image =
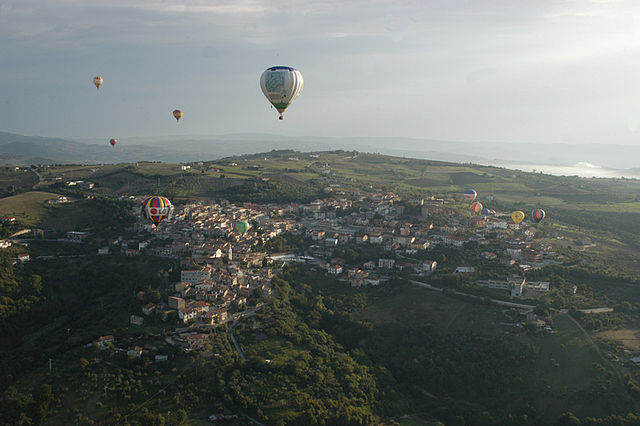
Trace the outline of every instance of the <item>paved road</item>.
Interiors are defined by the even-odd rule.
[[[504,301],[496,299],[489,299],[492,303],[504,306],[514,307],[531,310],[535,308],[535,305],[530,305],[511,302]],[[414,284],[435,291],[443,292],[443,288],[436,287],[429,284],[413,280],[408,281]],[[453,290],[454,294],[480,300],[484,300],[484,297],[461,292]]]
[[[8,237],[6,238],[13,238],[17,236],[25,234],[31,232],[31,230],[29,229],[23,229],[15,233]]]
[[[230,334],[231,339],[237,351],[243,362],[247,360],[239,345],[233,333],[233,328],[235,327],[236,323],[237,322],[233,322],[230,326],[229,328]]]

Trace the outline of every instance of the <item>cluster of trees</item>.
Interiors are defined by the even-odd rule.
[[[0,251],[0,343],[2,346],[10,344],[15,333],[20,330],[22,321],[29,313],[34,305],[41,300],[42,294],[42,278],[40,275],[31,273],[28,269],[18,265],[14,265],[14,259],[5,251]]]
[[[19,390],[12,386],[7,387],[2,393],[0,399],[0,423],[5,424],[20,425],[41,424],[45,421],[54,401],[54,397],[51,384],[41,384],[33,394],[20,392]]]
[[[10,223],[0,223],[0,239],[6,238],[25,227],[24,225],[17,221],[16,222]]]
[[[311,239],[302,235],[296,235],[289,233],[285,233],[269,240],[265,243],[264,248],[268,253],[281,253],[291,251],[299,253],[303,252],[311,243]]]
[[[322,187],[316,183],[288,180],[283,179],[279,180],[274,178],[266,182],[251,180],[247,180],[236,186],[226,188],[218,192],[214,195],[233,201],[248,201],[270,203],[279,203],[295,201],[298,202],[308,202],[318,198],[323,198],[327,195],[322,192]]]
[[[271,299],[263,309],[260,320],[236,328],[239,340],[249,357],[248,362],[233,370],[230,375],[219,372],[227,387],[227,392],[243,410],[255,410],[255,415],[270,424],[371,424],[380,420],[375,411],[378,390],[372,369],[357,362],[320,325],[324,308],[321,297],[316,298],[292,288],[292,283],[285,278],[274,279],[277,296]],[[261,339],[255,339],[254,324],[270,341],[277,341],[282,350],[274,351],[263,345]]]

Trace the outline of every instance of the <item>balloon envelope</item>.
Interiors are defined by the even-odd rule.
[[[477,193],[476,191],[472,189],[469,189],[464,191],[464,195],[465,199],[469,200],[473,200],[476,199],[477,195]]]
[[[481,214],[485,216],[487,216],[492,214],[492,210],[488,208],[486,208],[486,207],[482,209]]]
[[[177,121],[183,116],[183,112],[181,110],[177,109],[175,110],[174,110],[172,114]]]
[[[115,146],[117,143],[117,139],[113,138],[111,139],[110,139],[109,143],[110,143],[112,147],[116,147]]]
[[[93,78],[93,82],[96,87],[96,88],[100,88],[103,82],[103,78],[99,76],[97,76]]]
[[[483,205],[479,202],[474,202],[472,205],[472,210],[474,213],[478,213],[482,211],[483,209]]]
[[[513,213],[512,211],[511,217],[514,223],[519,224],[523,221],[525,217],[525,213],[521,211],[514,211]]]
[[[544,219],[546,215],[545,211],[542,209],[536,209],[532,211],[531,215],[534,222],[538,223]]]
[[[235,227],[238,232],[242,235],[246,234],[246,233],[251,227],[251,225],[246,221],[240,221],[236,223]]]
[[[264,71],[260,79],[260,86],[265,96],[280,113],[279,119],[283,119],[282,115],[287,107],[297,98],[301,91],[303,86],[303,79],[299,70],[286,66],[273,66]]]
[[[170,201],[166,198],[161,196],[154,196],[146,199],[142,204],[142,212],[145,218],[149,219],[156,227],[165,219],[171,217],[174,208]]]

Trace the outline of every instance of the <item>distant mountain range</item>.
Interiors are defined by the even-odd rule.
[[[637,176],[640,165],[640,146],[596,144],[532,144],[485,142],[462,142],[425,139],[356,137],[340,138],[306,136],[296,137],[265,134],[247,134],[138,137],[120,139],[116,147],[112,148],[106,140],[88,139],[82,140],[29,136],[0,132],[0,163],[11,164],[54,163],[113,163],[143,161],[183,162],[216,159],[236,155],[283,149],[291,149],[301,151],[317,151],[341,149],[436,160],[502,166],[513,168],[537,168],[543,170],[544,166],[579,167],[588,175],[590,170],[617,169],[614,174],[621,170],[636,169],[619,175]]]

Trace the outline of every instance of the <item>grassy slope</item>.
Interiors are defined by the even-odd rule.
[[[469,302],[417,287],[400,288],[393,297],[378,300],[357,314],[358,318],[376,323],[393,322],[405,323],[410,322],[431,323],[444,333],[456,330],[473,330],[479,333],[513,339],[514,344],[532,344],[537,354],[536,379],[532,399],[540,413],[546,413],[545,419],[554,419],[567,410],[582,416],[605,416],[617,410],[624,412],[624,402],[617,407],[604,408],[602,404],[584,399],[583,395],[588,394],[602,383],[607,383],[608,392],[624,401],[627,396],[610,367],[603,361],[578,328],[564,315],[557,316],[553,322],[556,333],[543,336],[532,336],[521,333],[517,328],[501,325],[500,322],[511,323],[518,319],[518,315],[502,308]]]
[[[19,220],[27,224],[34,225],[39,224],[47,210],[44,203],[48,200],[58,198],[57,194],[36,191],[32,191],[0,199],[0,216],[14,216]]]
[[[616,399],[622,402],[628,398],[622,386],[615,376],[611,366],[603,360],[572,321],[564,315],[557,315],[554,320],[555,334],[549,335],[534,342],[538,355],[538,362],[536,370],[536,378],[538,386],[541,390],[537,403],[538,408],[549,419],[557,418],[562,412],[571,411],[582,416],[605,416],[622,408],[612,406],[604,407],[600,399],[607,395],[598,393],[602,384],[606,384],[608,395],[617,395]],[[577,395],[578,390],[587,393],[586,397]]]

